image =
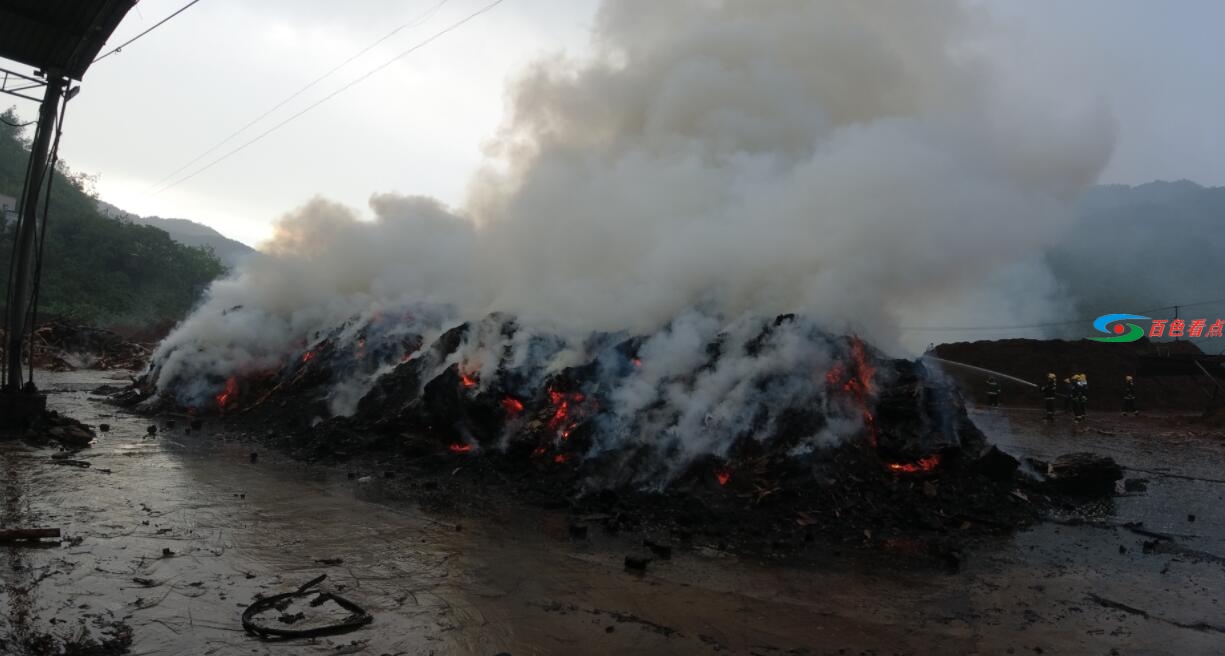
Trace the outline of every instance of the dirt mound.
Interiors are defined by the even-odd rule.
[[[1139,363],[1142,356],[1172,354],[1202,354],[1195,344],[1185,341],[1155,343],[1145,339],[1130,343],[1105,343],[1088,340],[1067,341],[1056,340],[1010,339],[1006,340],[948,343],[937,346],[934,354],[939,358],[1000,372],[1041,385],[1049,371],[1055,373],[1061,381],[1075,373],[1086,373],[1089,384],[1089,409],[1100,411],[1117,411],[1121,410],[1124,376],[1135,376],[1137,403],[1140,410],[1175,411],[1202,411],[1211,395],[1212,383],[1203,377],[1185,376],[1141,376]],[[956,379],[967,397],[977,403],[986,404],[986,373],[945,365],[945,372]],[[999,379],[1003,387],[1002,404],[1039,407],[1044,402],[1038,389]]]

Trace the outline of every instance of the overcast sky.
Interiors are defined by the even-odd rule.
[[[399,0],[367,0],[339,3],[328,0],[205,0],[89,71],[68,115],[61,153],[73,169],[97,175],[100,197],[132,212],[195,219],[253,246],[269,235],[272,221],[317,194],[363,209],[371,193],[391,191],[431,195],[453,204],[461,202],[469,176],[481,161],[481,146],[500,123],[505,81],[534,57],[555,51],[583,52],[597,0],[509,0],[424,47],[205,172],[162,193],[151,193],[157,182],[293,92],[400,25],[423,18],[419,25],[403,30],[185,171],[190,172],[249,140],[276,123],[487,4],[486,0]],[[1225,114],[1225,91],[1218,68],[1225,55],[1219,27],[1225,23],[1225,3],[1213,1],[1083,0],[974,0],[998,26],[985,45],[1008,75],[1042,82],[1034,87],[1087,89],[1107,103],[1119,121],[1119,141],[1102,181],[1135,184],[1157,179],[1190,179],[1205,185],[1225,185],[1225,152],[1220,120]],[[185,0],[142,0],[118,29],[110,43],[119,44],[183,5]],[[33,103],[18,103],[22,117],[35,116]],[[1062,100],[1056,92],[1047,100],[1057,106]]]

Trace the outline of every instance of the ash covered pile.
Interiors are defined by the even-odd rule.
[[[169,378],[167,366],[185,353],[165,351],[136,390],[161,390],[144,403],[223,416],[235,425],[275,433],[279,444],[306,458],[328,462],[370,459],[411,474],[411,484],[432,500],[479,499],[508,485],[523,500],[594,516],[618,529],[648,525],[703,532],[744,542],[799,544],[816,536],[857,539],[901,533],[1015,525],[1033,518],[1036,506],[1016,487],[1031,485],[1016,474],[1016,461],[992,448],[966,415],[961,398],[949,379],[917,362],[887,358],[857,338],[834,336],[809,319],[792,315],[725,322],[699,312],[686,313],[655,334],[594,333],[579,341],[525,328],[509,316],[493,314],[478,322],[444,323],[427,308],[347,323],[290,353],[281,366],[255,369],[222,380],[180,368]]]

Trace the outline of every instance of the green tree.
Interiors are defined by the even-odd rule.
[[[111,219],[98,211],[91,176],[71,173],[66,166],[57,166],[51,192],[40,301],[40,314],[55,315],[90,323],[150,323],[178,319],[186,314],[213,280],[226,270],[210,249],[188,247],[172,240],[164,230]],[[11,109],[5,112],[0,127],[0,194],[19,198],[29,155],[29,144],[22,128],[12,126],[20,122]],[[7,290],[13,239],[13,226],[6,226],[0,236],[0,279]]]

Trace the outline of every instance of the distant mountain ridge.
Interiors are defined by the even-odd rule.
[[[1219,261],[1225,250],[1225,187],[1207,187],[1187,180],[1151,182],[1134,186],[1114,184],[1092,187],[1080,198],[1076,220],[1047,252],[1046,259],[1059,282],[1078,302],[1078,310],[1089,317],[1106,311],[1133,313],[1175,304],[1195,304],[1180,310],[1180,318],[1225,317],[1225,293],[1220,286]],[[1154,313],[1154,318],[1174,318],[1172,309]]]
[[[1079,209],[1082,215],[1094,214],[1127,206],[1139,206],[1151,208],[1180,208],[1194,207],[1208,210],[1225,208],[1225,187],[1208,187],[1184,179],[1175,181],[1159,180],[1138,185],[1110,184],[1097,185],[1089,189],[1080,200]]]
[[[174,241],[188,246],[211,248],[215,254],[228,268],[232,269],[256,251],[244,243],[228,238],[211,227],[186,219],[151,216],[143,217],[121,209],[109,203],[98,201],[99,211],[108,217],[140,225],[152,226],[167,232]]]

